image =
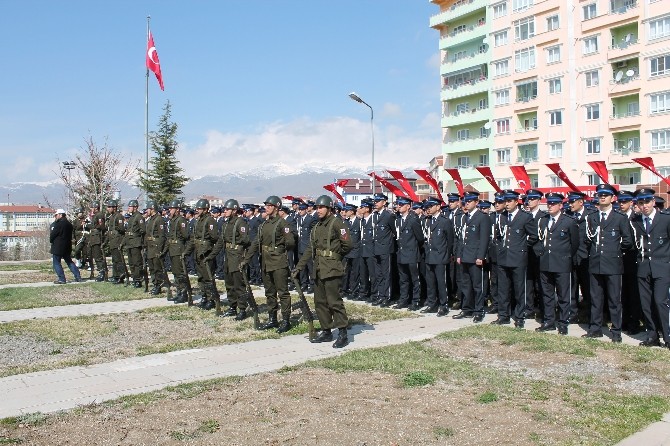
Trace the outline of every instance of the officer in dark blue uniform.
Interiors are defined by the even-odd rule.
[[[344,297],[349,299],[358,300],[361,288],[360,285],[360,268],[361,270],[360,260],[361,220],[356,216],[358,207],[348,203],[343,206],[342,214],[350,235],[352,248],[345,256],[345,274],[342,285]]]
[[[524,328],[527,304],[526,279],[528,256],[528,249],[538,240],[537,227],[531,214],[522,210],[518,205],[519,193],[513,190],[504,190],[505,209],[495,229],[496,233],[497,245],[499,303],[498,310],[498,319],[491,324],[509,324],[511,315],[517,328]]]
[[[395,214],[387,209],[388,197],[382,193],[378,193],[373,196],[374,208],[372,216],[374,248],[374,259],[376,275],[376,299],[372,304],[381,305],[389,305],[391,298],[391,256],[395,251],[395,241],[396,237],[395,228]]]
[[[465,203],[460,234],[460,238],[457,242],[456,251],[456,263],[462,267],[462,279],[460,285],[462,286],[463,300],[460,313],[452,317],[456,319],[473,317],[473,322],[477,323],[483,321],[485,313],[485,301],[484,290],[485,274],[484,267],[488,253],[488,249],[491,233],[491,225],[488,215],[478,210],[477,205],[479,198],[479,192],[467,192],[463,199]]]
[[[617,190],[609,184],[599,184],[596,188],[596,193],[599,200],[599,207],[598,212],[587,215],[586,222],[586,247],[589,257],[591,305],[590,322],[588,332],[582,336],[590,338],[602,337],[603,309],[606,295],[610,313],[612,342],[621,342],[622,311],[621,302],[621,285],[623,270],[623,251],[632,247],[633,242],[630,223],[627,216],[612,209],[612,199]]]
[[[421,296],[421,282],[419,272],[420,251],[424,243],[424,236],[419,218],[411,209],[412,201],[403,197],[397,199],[398,211],[395,221],[395,230],[397,241],[397,253],[396,258],[399,281],[399,299],[394,308],[406,308],[410,306],[418,306]]]
[[[640,326],[640,321],[643,319],[638,288],[637,271],[637,258],[638,254],[635,242],[631,248],[623,251],[623,255],[624,271],[622,279],[622,330],[628,334],[633,335],[638,333],[645,329]],[[634,192],[624,190],[620,190],[617,196],[617,202],[613,204],[619,204],[619,211],[627,216],[630,222],[637,215],[634,211]]]
[[[452,306],[453,309],[460,309],[462,298],[460,286],[461,274],[461,265],[456,264],[455,257],[449,261],[447,276],[447,288],[449,291],[449,299],[454,302]],[[461,208],[461,203],[462,197],[457,193],[449,193],[447,196],[447,203],[448,209],[444,215],[451,221],[454,228],[454,237],[457,242],[461,236],[460,231],[462,227],[462,219],[464,214]]]
[[[309,205],[306,203],[300,203],[298,206],[298,216],[296,217],[298,255],[301,259],[305,251],[311,246],[310,241],[310,235],[313,227],[318,222],[318,218],[313,217],[309,212]],[[313,293],[313,259],[310,258],[305,267],[300,273],[300,281],[302,290],[309,293]]]
[[[528,253],[527,283],[526,287],[528,296],[528,307],[526,310],[526,317],[531,318],[535,316],[542,321],[544,303],[543,305],[542,289],[540,281],[540,273],[538,260],[532,248]],[[546,215],[546,212],[540,209],[541,198],[545,195],[537,189],[528,189],[526,193],[527,211],[532,215],[536,225],[542,217]]]
[[[637,205],[641,210],[641,214],[635,215],[631,222],[632,232],[638,255],[638,266],[637,271],[641,308],[643,313],[647,338],[639,344],[643,346],[656,346],[660,345],[658,330],[660,330],[666,348],[670,348],[670,301],[669,297],[670,283],[670,215],[660,212],[655,206],[655,191],[651,189],[638,189],[635,194]]]
[[[366,198],[362,200],[359,208],[361,231],[360,253],[361,261],[360,277],[361,283],[361,291],[358,300],[371,302],[376,299],[376,274],[374,258],[374,248],[373,225],[372,210],[374,205],[371,199]]]
[[[431,313],[436,311],[438,316],[444,316],[449,313],[448,302],[447,267],[454,254],[454,230],[452,222],[440,212],[440,202],[439,198],[430,197],[425,201],[424,208],[426,215],[424,226],[425,243],[424,247],[426,270],[426,284],[427,292],[426,307],[422,312]],[[409,310],[417,310],[417,306],[412,305]]]
[[[573,275],[572,286],[573,298],[571,301],[571,310],[570,319],[571,323],[576,323],[579,318],[579,307],[578,303],[582,302],[583,308],[588,308],[590,305],[590,288],[589,259],[585,241],[586,233],[586,217],[589,213],[596,212],[595,209],[587,209],[585,206],[585,194],[580,192],[572,191],[568,195],[567,200],[569,208],[566,213],[574,217],[579,226],[580,242],[580,247],[577,254],[573,260]],[[580,297],[580,289],[581,291],[581,300]]]
[[[248,225],[251,243],[253,244],[258,235],[258,230],[262,221],[259,215],[256,215],[255,212],[258,206],[251,204],[243,205],[244,215]],[[249,282],[254,285],[263,286],[261,275],[260,264],[260,253],[256,251],[250,260],[249,265]]]
[[[564,196],[558,193],[548,193],[546,197],[548,212],[538,219],[538,242],[532,247],[538,263],[542,290],[543,308],[543,323],[535,331],[549,331],[554,330],[558,327],[559,334],[566,335],[568,331],[570,312],[570,302],[572,298],[571,282],[573,259],[579,248],[579,227],[576,220],[572,217],[562,213],[562,204]],[[556,308],[557,304],[559,309],[558,323],[556,323]]]
[[[497,249],[497,240],[495,237],[495,228],[501,215],[505,209],[505,204],[504,195],[501,191],[494,194],[493,212],[489,212],[489,217],[491,220],[492,229],[491,234],[491,240],[489,244],[489,263],[487,267],[489,271],[489,296],[491,303],[487,310],[487,314],[498,314],[498,304],[499,300],[498,293],[498,272]]]

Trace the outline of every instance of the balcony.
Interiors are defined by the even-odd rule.
[[[608,123],[608,127],[610,130],[623,128],[628,127],[639,127],[641,124],[640,114],[639,110],[631,112],[621,113],[614,115],[610,115]]]
[[[639,74],[639,69],[635,68],[634,69],[620,70],[616,71],[615,77],[608,82],[611,84],[609,95],[612,96],[618,95],[623,93],[640,89],[642,83]]]
[[[478,94],[488,91],[491,87],[491,82],[489,82],[489,78],[483,76],[478,79],[470,80],[459,84],[445,85],[442,90],[441,97],[441,101],[448,101],[452,99]]]
[[[488,62],[488,49],[481,51],[471,51],[468,55],[457,59],[447,58],[443,62],[440,68],[440,74],[443,75],[473,67],[474,66],[485,64]]]
[[[583,34],[604,27],[610,27],[618,23],[629,21],[638,17],[641,9],[636,1],[630,6],[624,6],[623,2],[617,2],[617,6],[607,12],[590,19],[584,20],[581,23],[581,30]],[[581,19],[582,11],[579,11]]]
[[[624,40],[612,46],[608,47],[608,51],[607,55],[608,59],[622,58],[632,56],[639,53],[642,47],[642,43],[638,40],[637,36],[633,36],[627,39],[629,40]]]
[[[475,108],[471,110],[458,112],[454,112],[445,116],[443,115],[441,123],[442,127],[451,127],[463,125],[479,121],[489,121],[491,114],[484,112],[490,108],[487,106]]]
[[[485,150],[491,147],[493,142],[492,138],[489,135],[484,137],[468,138],[460,140],[456,139],[444,142],[443,147],[445,153],[449,154],[480,150]]]
[[[536,162],[539,160],[538,156],[533,156],[531,157],[518,157],[517,159],[517,163],[529,164],[535,162]]]
[[[439,50],[445,50],[449,48],[457,46],[476,39],[482,39],[488,33],[489,29],[486,20],[473,25],[468,26],[465,31],[454,31],[440,38],[439,45]]]
[[[452,21],[459,17],[469,14],[479,9],[487,8],[488,0],[462,0],[457,2],[449,8],[432,16],[429,21],[429,26],[433,28],[438,27],[444,24]]]

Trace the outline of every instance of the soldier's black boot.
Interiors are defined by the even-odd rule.
[[[281,334],[286,332],[290,330],[291,328],[290,320],[288,319],[283,319],[279,325],[279,326],[276,331]]]
[[[224,317],[228,317],[237,316],[237,311],[235,307],[230,307],[229,309],[225,311],[222,315]]]
[[[134,278],[133,283],[133,287],[136,288],[142,288],[142,280],[135,280]]]
[[[215,301],[210,299],[211,300],[207,300],[207,301],[204,308],[206,310],[211,310],[215,308],[216,306],[216,305]]]
[[[101,282],[105,281],[106,274],[102,271],[100,271],[98,275],[95,279],[96,282]]]
[[[329,329],[323,329],[315,339],[310,342],[315,343],[330,342],[333,340],[333,336],[331,330]]]
[[[277,318],[277,312],[272,310],[269,314],[268,321],[259,328],[262,330],[266,330],[279,327],[279,326]]]
[[[340,348],[344,347],[349,344],[349,342],[347,332],[347,328],[339,328],[338,331],[338,336],[336,340],[333,344],[333,348]]]
[[[186,303],[188,299],[185,290],[178,290],[176,294],[176,299],[175,297],[174,302],[175,304]]]
[[[247,315],[246,310],[242,309],[237,314],[235,318],[236,321],[241,321],[247,318]]]
[[[162,292],[161,287],[157,286],[155,286],[150,290],[150,294],[153,295],[157,295],[161,293]]]

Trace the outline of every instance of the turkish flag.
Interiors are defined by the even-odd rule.
[[[497,192],[502,192],[501,188],[498,185],[494,178],[491,170],[490,167],[481,166],[477,166],[476,168],[492,186],[496,191]]]
[[[525,192],[527,190],[531,188],[531,184],[529,176],[524,166],[509,166],[509,167],[513,174],[517,182],[519,187]]]
[[[449,169],[445,169],[445,170],[452,178],[458,190],[460,195],[463,196],[464,194],[464,188],[460,174],[456,168],[447,168]]]
[[[342,203],[343,204],[345,204],[345,200],[342,196],[337,190],[336,187],[338,183],[334,183],[332,184],[328,184],[323,186],[323,188],[333,193]]]
[[[569,187],[574,191],[578,192],[580,191],[569,179],[558,163],[546,164],[546,166],[551,170]]]
[[[605,183],[609,184],[608,172],[605,161],[590,161],[586,163],[594,169],[594,171]]]
[[[397,180],[401,187],[408,195],[412,200],[417,202],[420,201],[418,197],[408,181],[400,171],[392,170],[387,170],[387,172]]]
[[[436,192],[438,196],[441,201],[444,201],[441,194],[440,190],[439,185],[435,179],[431,177],[427,170],[416,170],[414,171],[429,184]]]
[[[371,172],[367,174],[373,178],[385,187],[393,194],[397,197],[409,198],[409,196],[402,190],[392,184],[383,178],[379,177],[375,172]]]
[[[147,46],[146,59],[146,63],[147,69],[152,71],[155,75],[158,81],[160,87],[162,91],[164,91],[164,87],[159,59],[151,31],[149,31],[149,36]]]
[[[661,178],[666,184],[670,185],[670,179],[664,177],[655,169],[652,157],[648,157],[646,158],[633,158],[632,161],[634,161]]]

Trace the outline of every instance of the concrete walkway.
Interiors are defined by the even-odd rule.
[[[439,318],[432,314],[420,317],[386,321],[373,325],[360,325],[352,327],[349,332],[352,343],[343,350],[334,350],[330,344],[310,344],[304,335],[285,336],[281,338],[129,358],[102,364],[31,373],[0,378],[0,393],[4,396],[0,411],[0,418],[36,412],[45,413],[71,409],[84,404],[97,403],[127,395],[137,394],[183,383],[222,377],[248,375],[276,370],[284,366],[296,365],[309,360],[334,356],[350,350],[384,346],[428,339],[442,332],[455,330],[472,325],[471,319],[455,320],[450,317]],[[26,319],[133,312],[141,309],[174,304],[162,297],[154,299],[75,305],[0,312],[0,322]],[[621,442],[619,446],[670,446],[670,414],[666,414],[663,420],[653,424]],[[571,325],[569,336],[578,337],[585,333],[584,327]],[[644,335],[632,337],[623,334],[623,342],[635,346]],[[526,330],[532,330],[539,325],[534,321],[526,321]],[[262,296],[262,290],[254,290],[254,295]],[[488,316],[484,323],[493,320],[494,316]],[[603,342],[609,342],[609,338],[603,337]]]

